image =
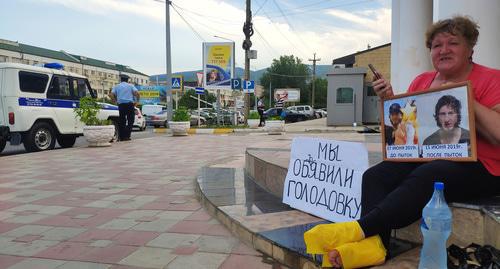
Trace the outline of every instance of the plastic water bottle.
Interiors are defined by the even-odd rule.
[[[452,214],[445,200],[443,192],[444,186],[443,182],[435,182],[434,187],[434,192],[432,197],[423,210],[423,216],[421,226],[421,230],[423,235],[424,241],[422,249],[418,269],[447,269],[447,259],[446,242],[451,232],[452,224]]]

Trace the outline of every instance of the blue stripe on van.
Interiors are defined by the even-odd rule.
[[[21,97],[17,99],[20,106],[45,107],[73,108],[79,106],[79,101],[66,100],[58,99],[53,99],[33,98],[29,98]],[[118,106],[103,103],[99,103],[104,110],[118,110]]]

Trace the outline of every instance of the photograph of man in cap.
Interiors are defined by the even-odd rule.
[[[399,103],[394,103],[390,105],[389,110],[389,118],[391,125],[386,125],[384,126],[385,138],[386,145],[393,145],[395,144],[395,140],[396,132],[398,128],[402,121],[403,116],[403,112],[401,111],[401,107]]]
[[[135,103],[140,101],[140,95],[137,89],[134,85],[128,83],[129,76],[121,73],[120,78],[121,82],[114,87],[109,95],[112,100],[117,102],[119,109],[119,141],[126,141],[130,140],[133,125],[135,118],[135,110],[134,112]]]

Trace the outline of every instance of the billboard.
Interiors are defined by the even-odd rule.
[[[142,105],[149,104],[157,104],[161,102],[165,102],[166,98],[166,86],[136,86],[139,92],[140,96],[140,102]]]
[[[280,99],[283,99],[284,102],[299,102],[300,100],[300,89],[296,88],[285,88],[281,89],[275,89],[274,92],[274,100],[276,101]]]
[[[205,89],[231,89],[231,80],[234,76],[234,43],[230,42],[203,42],[203,85]]]

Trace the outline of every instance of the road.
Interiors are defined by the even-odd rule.
[[[27,154],[27,153],[23,145],[11,146],[7,141],[7,144],[4,150],[0,153],[0,157],[3,156],[13,155],[20,154]],[[152,137],[159,134],[153,132],[153,128],[152,127],[148,127],[145,131],[139,131],[134,129],[132,133],[132,139],[138,139]],[[84,147],[89,145],[83,136],[79,137],[78,137],[74,146],[75,147]],[[55,150],[60,149],[60,147],[57,142],[56,145]]]

